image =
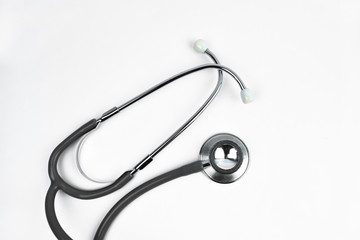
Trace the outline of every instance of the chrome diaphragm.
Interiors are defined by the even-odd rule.
[[[204,167],[203,172],[214,181],[220,183],[230,183],[235,181],[239,179],[246,171],[248,167],[249,163],[249,154],[248,149],[242,140],[235,136],[231,134],[227,133],[221,133],[213,136],[208,139],[203,145],[200,151],[199,160],[203,162]]]

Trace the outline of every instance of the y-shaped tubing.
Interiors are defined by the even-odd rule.
[[[109,194],[119,189],[132,179],[132,178],[137,171],[142,169],[152,161],[152,157],[158,153],[187,128],[204,110],[214,98],[220,89],[222,81],[221,69],[229,74],[238,82],[241,89],[245,89],[245,86],[235,72],[224,66],[216,64],[205,64],[188,70],[174,76],[166,80],[141,94],[119,107],[114,108],[108,111],[98,119],[92,119],[74,132],[64,140],[55,148],[50,157],[48,169],[51,182],[49,189],[46,196],[45,205],[46,214],[48,222],[53,232],[58,239],[67,240],[71,240],[71,238],[62,228],[59,222],[58,222],[54,207],[56,194],[60,190],[73,197],[81,199],[92,199],[101,197]],[[60,175],[57,168],[58,161],[63,152],[72,144],[80,139],[80,138],[96,128],[99,124],[113,116],[121,110],[127,107],[146,96],[173,81],[189,74],[208,68],[214,68],[219,70],[219,80],[215,89],[211,95],[198,111],[184,124],[151,154],[138,164],[133,170],[124,172],[115,182],[105,187],[94,190],[83,190],[75,187],[67,183]],[[208,49],[206,52],[212,59],[216,60],[216,58]]]

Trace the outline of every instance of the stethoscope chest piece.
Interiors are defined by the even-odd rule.
[[[246,172],[249,162],[249,154],[248,149],[242,140],[235,136],[231,134],[227,133],[221,133],[213,136],[208,139],[203,145],[200,152],[199,160],[203,162],[204,167],[203,172],[214,181],[220,183],[229,183],[233,182],[237,180]]]

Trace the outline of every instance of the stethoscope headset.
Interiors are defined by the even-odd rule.
[[[244,103],[250,103],[253,99],[253,95],[251,91],[247,89],[238,75],[228,67],[221,65],[216,57],[207,47],[206,43],[202,40],[197,40],[194,44],[195,50],[208,56],[213,60],[214,64],[205,64],[189,69],[171,77],[144,92],[118,107],[115,107],[105,112],[100,118],[91,120],[79,128],[64,140],[55,148],[50,156],[48,170],[51,183],[46,196],[45,205],[46,214],[48,222],[53,232],[58,239],[65,240],[69,240],[73,239],[64,231],[57,218],[55,210],[55,196],[59,190],[75,198],[87,200],[99,198],[108,195],[121,188],[131,180],[137,172],[145,168],[149,163],[153,161],[154,157],[194,122],[197,118],[207,107],[217,95],[223,83],[223,72],[227,73],[237,82],[241,89],[241,98]],[[207,99],[199,109],[177,130],[151,153],[142,160],[132,169],[123,173],[119,178],[105,187],[94,190],[83,190],[73,186],[66,182],[60,175],[57,168],[60,156],[71,145],[79,140],[77,151],[77,164],[81,173],[88,179],[95,182],[99,182],[90,177],[82,170],[79,158],[81,148],[87,135],[98,127],[102,123],[129,106],[166,85],[187,75],[206,69],[218,69],[218,80],[215,88]],[[236,181],[246,172],[249,162],[249,153],[245,144],[237,136],[227,133],[220,133],[211,137],[205,142],[201,148],[199,156],[199,160],[162,174],[140,185],[128,193],[115,204],[104,217],[97,230],[93,239],[98,240],[104,239],[107,232],[110,226],[119,213],[129,204],[137,198],[148,191],[160,185],[180,177],[203,171],[209,177],[214,181],[221,183],[230,183]]]

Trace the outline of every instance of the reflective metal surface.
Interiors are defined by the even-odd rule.
[[[213,136],[208,139],[203,145],[200,151],[199,160],[203,162],[204,168],[204,173],[214,181],[220,183],[230,183],[235,181],[239,179],[246,171],[248,167],[249,163],[249,153],[247,148],[245,144],[237,137],[231,134],[227,133],[221,133]]]
[[[239,161],[240,159],[238,158],[239,154],[237,150],[237,149],[232,146],[227,144],[224,144],[217,147],[214,152],[214,161],[215,165],[224,170],[226,170],[233,169]]]

